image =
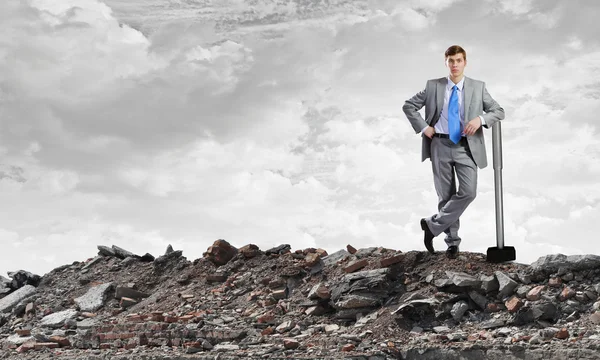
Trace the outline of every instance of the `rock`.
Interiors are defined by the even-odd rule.
[[[239,345],[227,344],[216,344],[212,350],[218,352],[225,352],[236,351],[240,349]]]
[[[355,254],[357,252],[357,248],[356,250],[352,245],[348,244],[346,248],[349,253],[351,254]]]
[[[518,286],[516,290],[516,295],[520,298],[525,298],[528,293],[531,289],[531,286],[524,285],[522,286]]]
[[[528,292],[526,296],[527,300],[532,301],[536,301],[540,299],[541,297],[542,292],[545,288],[545,286],[544,285],[540,285],[533,288]]]
[[[284,333],[294,328],[297,325],[292,321],[286,321],[277,326],[275,330],[280,333]]]
[[[139,260],[143,262],[153,262],[155,259],[155,257],[149,253],[147,253],[142,256],[141,256]]]
[[[329,324],[325,326],[324,330],[326,334],[330,334],[336,332],[340,329],[339,325],[335,324]]]
[[[305,263],[305,266],[312,267],[319,264],[321,261],[322,263],[321,257],[316,253],[310,253],[306,255],[304,259]]]
[[[499,284],[499,297],[503,298],[512,294],[518,285],[518,283],[510,278],[509,276],[500,271],[496,271],[495,274]]]
[[[123,267],[127,267],[138,261],[138,259],[133,257],[128,257],[124,259],[123,259],[120,264]]]
[[[26,285],[30,285],[36,287],[40,284],[41,278],[40,276],[31,273],[23,270],[20,270],[15,272],[8,272],[8,276],[12,279],[10,285],[13,290],[16,290]]]
[[[113,287],[112,283],[106,283],[90,288],[83,296],[73,299],[81,311],[88,312],[93,312],[97,310],[103,306],[106,299],[108,291]]]
[[[270,249],[265,252],[265,253],[267,256],[272,255],[282,255],[291,251],[291,245],[287,244],[283,244],[276,247]]]
[[[347,273],[351,273],[361,269],[368,265],[369,264],[368,259],[361,259],[350,262],[347,266],[344,267],[344,271]]]
[[[378,250],[378,248],[376,247],[370,247],[368,248],[363,248],[359,249],[356,253],[352,254],[358,259],[360,259],[365,258],[371,256],[374,252]]]
[[[0,314],[2,313],[11,312],[14,307],[27,298],[35,294],[36,292],[36,287],[30,285],[26,285],[11,293],[0,299]]]
[[[548,286],[552,287],[557,288],[562,286],[562,279],[557,277],[554,277],[549,279]]]
[[[486,293],[488,293],[499,290],[499,285],[498,281],[495,276],[480,275],[480,279],[481,283],[481,289]]]
[[[400,253],[395,255],[389,256],[380,260],[380,267],[387,267],[396,264],[400,262],[404,259],[405,255],[405,254]]]
[[[312,306],[306,309],[304,313],[307,315],[312,316],[319,316],[324,314],[327,313],[328,309],[323,306],[319,305],[314,305],[316,306]]]
[[[168,255],[174,251],[174,250],[171,244],[169,244],[166,249],[164,255]]]
[[[569,299],[570,299],[576,295],[576,292],[572,289],[568,287],[564,287],[559,296],[559,300],[561,301],[565,301]]]
[[[577,271],[589,269],[594,269],[600,267],[600,256],[588,254],[589,255],[574,255],[566,256],[562,254],[554,254],[541,257],[531,264],[531,268],[535,271],[550,273],[556,272],[561,267],[567,270]]]
[[[41,319],[40,324],[41,326],[53,328],[58,328],[64,325],[65,321],[76,317],[78,313],[75,309],[72,309],[67,310],[51,314],[46,316]]]
[[[435,333],[441,334],[439,333],[446,333],[450,331],[450,328],[446,326],[436,326],[432,328]]]
[[[331,296],[330,290],[326,287],[324,283],[319,283],[314,286],[313,286],[309,292],[308,297],[309,299],[314,300],[321,299],[326,300],[330,298]]]
[[[420,307],[431,308],[439,304],[438,300],[434,298],[429,298],[431,299],[420,299],[412,300],[400,305],[396,310],[392,312],[392,314],[401,313],[403,313],[406,309],[411,308]]]
[[[486,308],[488,301],[486,297],[480,294],[475,291],[472,290],[468,292],[469,296],[478,307],[483,310],[486,309]]]
[[[560,339],[565,339],[569,338],[569,333],[567,329],[565,328],[563,328],[556,332],[555,337],[555,338]]]
[[[477,288],[481,286],[481,281],[477,278],[468,274],[464,273],[454,272],[450,271],[446,271],[446,276],[451,280],[453,284],[459,287],[464,288],[468,287],[473,288]]]
[[[533,318],[537,320],[547,320],[554,321],[558,314],[558,310],[556,306],[552,303],[548,302],[543,302],[545,303],[540,303],[532,305],[531,307]]]
[[[507,301],[506,300],[505,305],[507,309],[510,313],[514,313],[518,311],[524,304],[518,297],[514,296]]]
[[[214,244],[207,249],[207,251],[202,255],[217,266],[221,266],[226,264],[237,254],[238,250],[226,241],[221,239],[214,241]]]
[[[349,294],[343,296],[340,300],[336,301],[333,305],[336,309],[349,309],[380,306],[381,302],[381,297],[376,295],[368,294]]]
[[[109,257],[115,257],[116,255],[113,249],[109,247],[101,245],[98,245],[97,247],[99,251],[98,253],[100,256]]]
[[[32,336],[22,336],[15,334],[7,337],[8,338],[3,339],[3,342],[14,345],[21,345],[27,342],[35,341],[35,338]]]
[[[112,249],[114,252],[116,257],[121,259],[125,259],[128,257],[136,258],[139,259],[139,256],[131,252],[119,247],[115,245],[112,245]]]
[[[98,263],[101,262],[104,257],[99,255],[95,257],[85,265],[83,266],[82,270],[85,270],[92,267]]]
[[[350,253],[345,250],[340,250],[336,252],[328,255],[324,257],[322,257],[323,263],[327,266],[334,265],[339,261],[344,259],[351,255],[350,254]]]
[[[489,319],[491,320],[487,320],[480,323],[479,326],[482,329],[490,329],[504,326],[506,323],[504,320],[500,319]]]
[[[600,325],[600,313],[598,312],[596,312],[589,316],[589,321],[594,324],[596,325]]]
[[[349,352],[354,350],[356,346],[353,344],[346,344],[342,346],[341,351],[345,352]]]
[[[459,301],[454,304],[451,310],[451,315],[455,321],[460,321],[467,310],[468,310],[469,306],[465,301]]]
[[[186,259],[182,255],[182,250],[178,250],[169,253],[165,255],[160,256],[153,261],[153,266],[155,271],[160,272],[165,270],[174,266],[183,259]]]
[[[8,279],[1,275],[0,276],[0,288],[10,287],[12,281]]]
[[[296,340],[288,338],[287,338],[283,340],[283,341],[285,349],[297,349],[300,345],[300,343]]]
[[[119,304],[121,308],[126,309],[138,303],[135,299],[130,298],[126,297],[122,297],[120,302]]]
[[[254,244],[249,244],[240,248],[239,251],[244,257],[244,258],[248,259],[256,257],[260,252],[260,250],[258,246]]]
[[[117,286],[115,290],[115,299],[120,299],[123,297],[125,297],[137,300],[150,297],[148,296],[150,295],[128,287],[122,286]]]

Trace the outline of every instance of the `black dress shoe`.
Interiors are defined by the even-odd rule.
[[[433,254],[434,252],[433,244],[432,242],[434,237],[435,237],[433,233],[430,230],[427,224],[425,219],[421,219],[421,222],[420,222],[422,230],[424,231],[424,243],[426,248],[429,252]]]
[[[458,255],[459,250],[458,246],[454,245],[453,246],[449,246],[447,250],[446,251],[446,256],[450,259],[456,259]]]

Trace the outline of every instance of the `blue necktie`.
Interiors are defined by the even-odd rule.
[[[449,137],[456,145],[460,140],[461,136],[460,123],[459,108],[458,93],[458,89],[456,85],[453,85],[452,92],[449,100],[448,109],[448,121]]]

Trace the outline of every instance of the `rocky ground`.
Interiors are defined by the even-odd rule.
[[[486,263],[484,254],[462,252],[456,260],[447,259],[443,253],[403,252],[381,248],[355,249],[351,246],[329,255],[322,249],[292,250],[288,244],[264,251],[251,244],[238,249],[219,239],[201,258],[191,261],[169,247],[158,259],[149,254],[140,256],[116,246],[98,246],[98,256],[55,269],[42,277],[21,270],[0,278],[0,359],[354,359],[358,360],[411,359],[597,359],[600,345],[600,255],[577,256],[549,255],[530,265]]]

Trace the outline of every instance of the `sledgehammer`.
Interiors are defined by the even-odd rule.
[[[516,252],[514,247],[504,246],[504,232],[503,209],[502,178],[502,167],[503,169],[502,159],[501,120],[492,126],[493,163],[495,186],[495,202],[496,224],[496,234],[497,246],[488,248],[487,251],[487,261],[493,263],[499,263],[512,261],[516,259]]]

